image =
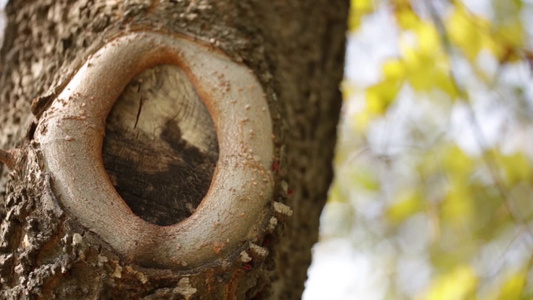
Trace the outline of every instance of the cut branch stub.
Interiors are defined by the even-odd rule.
[[[40,143],[47,170],[53,174],[55,192],[72,217],[100,237],[125,258],[147,267],[182,268],[194,268],[240,252],[251,242],[260,239],[263,233],[268,203],[272,198],[274,182],[270,168],[273,157],[272,125],[265,95],[259,82],[248,68],[232,61],[222,53],[184,38],[149,32],[135,32],[115,39],[94,54],[80,69],[40,119],[34,138]],[[134,76],[149,68],[163,64],[175,65],[185,73],[206,106],[213,121],[218,141],[219,155],[211,184],[205,197],[192,215],[179,223],[168,226],[159,226],[148,222],[135,215],[113,187],[102,161],[102,146],[106,125],[106,119],[119,96]]]
[[[190,216],[198,206],[209,189],[218,157],[218,145],[215,128],[207,108],[196,92],[186,74],[175,65],[158,65],[142,72],[130,82],[117,101],[107,119],[105,136],[102,151],[104,166],[116,190],[136,215],[151,223],[164,226],[173,225]]]

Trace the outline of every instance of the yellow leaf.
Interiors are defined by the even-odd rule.
[[[438,73],[434,75],[435,86],[450,96],[451,99],[457,99],[459,95],[459,91],[456,86],[452,78],[451,79],[449,73]]]
[[[396,3],[396,7],[395,14],[399,27],[405,30],[411,29],[416,27],[420,21],[419,17],[416,14],[411,8],[409,3]],[[400,2],[402,1],[398,1],[396,2]]]
[[[510,47],[523,47],[525,43],[525,34],[524,29],[520,21],[521,20],[514,20],[514,22],[500,26],[496,30],[496,34],[501,37],[503,43],[507,44]]]
[[[435,27],[432,23],[424,22],[420,22],[420,25],[415,29],[418,37],[419,48],[422,53],[431,54],[435,56],[442,50],[440,41],[440,37],[438,32]]]
[[[359,168],[355,173],[353,178],[354,182],[353,183],[358,185],[367,190],[372,191],[376,191],[380,189],[380,184],[379,180],[371,170],[363,168]]]
[[[438,70],[434,69],[430,67],[426,69],[420,69],[416,72],[411,72],[409,78],[409,82],[413,88],[417,91],[429,92],[434,89],[438,88],[436,80],[438,78],[443,78],[439,74]]]
[[[527,157],[522,153],[514,153],[516,154],[501,157],[501,159],[505,173],[505,179],[506,183],[512,186],[517,184],[521,182],[530,182],[532,178],[532,172],[531,165]]]
[[[507,22],[504,24],[500,25],[495,28],[495,34],[499,41],[499,42],[495,48],[494,54],[500,62],[510,62],[517,61],[523,58],[521,56],[519,53],[521,48],[525,47],[525,40],[526,34],[524,30],[523,26],[520,20],[513,18],[513,22]]]
[[[351,9],[352,9],[357,13],[359,13],[361,11],[368,11],[373,9],[374,7],[373,0],[351,0]]]
[[[473,61],[482,49],[486,48],[495,51],[499,51],[496,42],[489,36],[490,30],[490,23],[489,21],[478,16],[470,15],[462,3],[458,2],[455,7],[454,11],[446,22],[446,27],[450,40],[464,52],[467,58]]]
[[[472,299],[472,295],[477,287],[478,283],[478,279],[475,273],[469,266],[463,265],[455,267],[451,272],[434,279],[428,291],[423,295],[416,298],[418,300],[461,300]]]
[[[453,99],[457,98],[458,92],[450,75],[450,65],[448,57],[441,44],[439,34],[433,23],[423,21],[419,21],[416,26],[413,26],[412,30],[405,34],[404,36],[408,37],[412,36],[416,37],[416,45],[405,43],[401,44],[402,54],[402,60],[391,66],[386,66],[390,68],[395,67],[398,69],[401,66],[402,73],[397,72],[408,80],[409,83],[416,91],[429,92],[436,89],[440,89],[446,93]],[[396,74],[393,71],[388,73]]]
[[[407,71],[405,66],[403,62],[399,60],[390,60],[386,62],[385,62],[382,67],[383,68],[383,72],[387,80],[400,80],[404,78],[405,76]]]
[[[366,108],[356,116],[356,126],[364,130],[371,120],[386,113],[387,110],[394,100],[401,86],[401,81],[395,80],[386,80],[366,89]]]
[[[472,217],[475,211],[474,204],[474,200],[468,186],[462,181],[457,181],[452,183],[451,188],[442,204],[441,211],[443,217],[442,219],[449,222],[449,224],[458,229],[461,230],[468,226],[467,222],[472,219]]]
[[[406,220],[406,219],[419,212],[423,209],[423,200],[422,196],[418,190],[403,192],[398,198],[395,203],[391,205],[388,209],[387,214],[388,219],[393,223],[398,224]]]
[[[393,97],[393,90],[383,84],[381,84],[367,89],[366,96],[366,106],[368,113],[375,115],[381,115],[385,113]]]
[[[375,9],[373,0],[351,0],[350,15],[349,14],[348,27],[349,31],[354,31],[358,29],[361,23],[363,16],[372,13]]]
[[[527,275],[527,270],[521,270],[516,273],[511,275],[505,282],[503,286],[500,291],[499,295],[497,299],[502,300],[518,300],[525,299],[522,295],[525,285],[526,287]]]
[[[453,181],[464,181],[471,174],[475,167],[475,161],[466,154],[462,149],[455,145],[453,145],[445,150],[442,160],[443,167],[447,172]]]
[[[494,22],[468,12],[461,2],[456,2],[455,10],[446,22],[446,28],[451,41],[464,52],[466,56],[470,61],[474,60],[482,49],[488,49],[500,62],[512,61],[519,58],[515,53],[517,48],[523,47],[525,43],[525,33],[519,17],[519,4],[512,4],[512,1],[505,0],[499,2],[517,6],[509,12],[503,12],[503,22]]]

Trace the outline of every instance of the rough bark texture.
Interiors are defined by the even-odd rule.
[[[331,163],[340,103],[339,83],[342,78],[346,20],[348,9],[348,0],[304,0],[190,0],[66,1],[44,0],[39,1],[15,0],[7,5],[8,24],[0,58],[0,148],[20,147],[25,155],[18,168],[9,174],[4,168],[0,182],[2,193],[0,200],[0,298],[5,299],[244,299],[300,299],[308,265],[311,260],[311,247],[317,240],[319,217],[332,175]],[[272,222],[280,224],[258,245],[252,245],[248,252],[237,253],[222,263],[184,272],[157,268],[141,268],[121,258],[96,236],[82,227],[62,207],[57,195],[52,192],[53,176],[43,171],[39,145],[32,141],[32,132],[38,115],[62,88],[91,53],[120,33],[139,29],[179,33],[191,36],[222,50],[235,60],[244,62],[259,78],[269,99],[270,111],[274,121],[274,135],[277,146],[276,160],[272,167],[276,171],[277,195],[275,200],[287,204],[294,212],[291,218],[275,217]]]

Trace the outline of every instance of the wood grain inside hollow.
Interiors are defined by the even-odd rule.
[[[209,189],[218,157],[218,145],[214,125],[207,109],[184,72],[174,65],[159,65],[144,71],[131,81],[115,104],[107,119],[103,151],[104,165],[116,190],[136,215],[151,223],[163,226],[175,224],[190,216],[206,194]]]

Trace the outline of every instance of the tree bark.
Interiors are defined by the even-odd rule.
[[[268,0],[210,0],[46,1],[13,0],[6,7],[8,22],[0,55],[0,149],[17,149],[11,171],[3,167],[0,182],[0,299],[300,299],[303,290],[307,269],[311,261],[311,247],[317,241],[319,218],[332,176],[332,160],[341,101],[338,85],[342,81],[348,0]],[[119,37],[134,32],[156,32],[166,36],[179,35],[201,45],[220,50],[234,62],[246,66],[257,79],[266,97],[271,118],[275,154],[272,159],[273,191],[268,204],[264,207],[265,229],[245,245],[221,251],[216,260],[197,266],[163,266],[129,258],[80,220],[63,200],[65,196],[58,192],[56,175],[47,170],[45,145],[38,142],[36,132],[51,106],[89,57]],[[183,142],[157,147],[148,142],[119,154],[131,142],[123,139],[125,129],[108,119],[104,149],[104,163],[114,185],[126,202],[141,203],[130,207],[138,216],[153,224],[167,225],[184,220],[194,211],[206,192],[218,153],[208,118],[201,108],[194,108],[201,120],[186,121],[199,124],[205,136],[190,145]],[[189,179],[200,167],[203,171],[186,185],[169,181],[154,188],[169,193],[179,188],[189,191],[178,204],[161,203],[155,215],[142,216],[143,212],[151,209],[151,202],[125,195],[138,185],[158,183],[162,177],[144,175],[151,165],[137,166],[126,172],[128,161],[120,160],[125,156],[131,157],[153,146],[153,160],[158,163],[158,156],[172,157],[184,163],[171,163],[171,169]],[[188,135],[167,121],[157,138],[179,140]],[[110,116],[124,113],[128,106],[116,104]],[[155,82],[171,77],[174,71],[164,71]],[[136,130],[143,125],[132,119]],[[197,161],[189,165],[192,156]]]

